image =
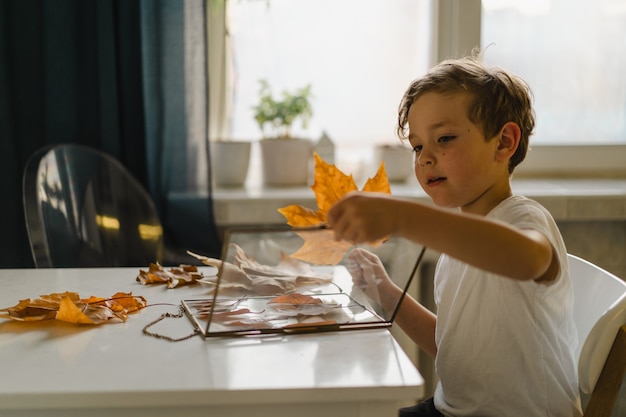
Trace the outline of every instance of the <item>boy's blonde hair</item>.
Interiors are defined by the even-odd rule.
[[[410,107],[419,97],[428,92],[433,92],[445,94],[451,93],[466,92],[474,96],[467,111],[470,121],[481,128],[486,139],[492,138],[508,122],[514,122],[520,127],[521,135],[519,146],[509,162],[509,174],[525,158],[535,123],[535,118],[532,106],[532,93],[526,81],[499,68],[488,68],[481,61],[475,51],[471,56],[459,59],[452,59],[441,62],[423,77],[413,81],[403,96],[399,108],[397,134],[402,139],[408,138],[408,115]]]

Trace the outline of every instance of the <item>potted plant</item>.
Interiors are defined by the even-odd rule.
[[[306,185],[308,181],[313,150],[313,144],[311,140],[293,137],[291,133],[292,126],[298,121],[305,129],[312,114],[312,107],[310,102],[311,86],[307,85],[292,92],[283,91],[279,99],[274,98],[269,83],[264,80],[260,80],[259,101],[257,105],[253,107],[254,117],[264,135],[260,142],[264,183],[271,186],[300,185]]]

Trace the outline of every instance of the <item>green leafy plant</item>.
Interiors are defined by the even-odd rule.
[[[299,119],[303,128],[307,128],[308,122],[312,115],[312,107],[310,102],[311,92],[311,85],[309,84],[302,88],[297,89],[293,92],[283,91],[279,99],[274,99],[269,83],[265,80],[259,80],[260,87],[259,92],[259,103],[253,107],[254,113],[254,117],[263,133],[263,137],[287,138],[291,138],[291,129],[294,122]]]

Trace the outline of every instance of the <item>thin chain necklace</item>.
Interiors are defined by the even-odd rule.
[[[167,318],[182,318],[184,315],[184,310],[181,304],[177,313],[171,313],[167,312],[162,314],[155,320],[149,323],[143,328],[142,332],[147,335],[154,337],[158,339],[166,340],[172,342],[177,342],[189,339],[199,334],[199,330],[195,329],[192,333],[181,337],[176,338],[156,333],[150,331],[149,328],[155,325],[163,320]]]

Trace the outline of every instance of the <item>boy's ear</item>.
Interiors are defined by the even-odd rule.
[[[496,158],[500,160],[507,160],[511,158],[517,149],[520,141],[521,131],[516,122],[507,122],[502,128],[497,137],[498,143],[496,154]]]

